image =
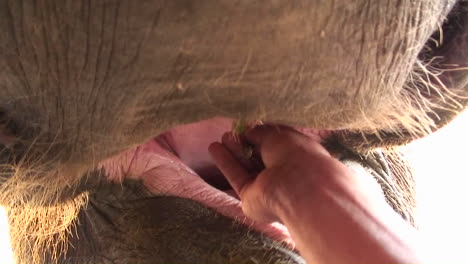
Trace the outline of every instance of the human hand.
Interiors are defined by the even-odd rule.
[[[209,150],[217,166],[223,173],[242,202],[242,208],[246,216],[256,221],[266,222],[281,221],[281,211],[286,207],[306,204],[298,201],[310,198],[316,190],[324,185],[333,184],[335,178],[349,174],[349,170],[340,162],[331,156],[329,152],[320,144],[322,139],[318,136],[308,136],[292,128],[284,126],[261,125],[247,131],[241,139],[254,147],[254,159],[247,159],[244,154],[242,144],[239,144],[239,138],[230,133],[226,133],[222,139],[222,143],[211,143]],[[255,153],[260,156],[265,168],[259,168],[255,160]],[[294,208],[298,211],[303,208]]]

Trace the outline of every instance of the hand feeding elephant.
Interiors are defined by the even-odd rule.
[[[208,155],[207,146],[230,129],[234,119],[290,125],[323,138],[324,145],[342,161],[382,190],[381,195],[404,218],[413,223],[414,185],[410,170],[394,147],[430,133],[445,124],[466,108],[468,95],[468,3],[454,0],[317,1],[133,0],[60,1],[56,0],[0,0],[0,203],[8,209],[13,247],[19,263],[304,263],[282,224],[255,223],[243,215],[237,198]]]

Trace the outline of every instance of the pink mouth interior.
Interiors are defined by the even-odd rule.
[[[280,241],[294,249],[294,244],[286,227],[279,223],[257,223],[247,218],[242,212],[240,201],[222,174],[216,167],[208,152],[208,145],[216,141],[220,142],[223,134],[232,130],[232,119],[222,118],[215,118],[195,123],[176,127],[160,135],[148,142],[109,159],[100,164],[108,173],[110,180],[120,183],[124,177],[128,179],[140,179],[150,191],[157,195],[174,196],[191,199],[200,203],[220,213],[254,229],[275,240]],[[306,130],[310,134],[315,132],[311,130]]]

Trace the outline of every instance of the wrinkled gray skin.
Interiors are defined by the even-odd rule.
[[[70,250],[59,257],[61,263],[286,263],[302,262],[295,253],[260,235],[191,201],[145,193],[137,183],[126,183],[123,188],[99,182],[78,180],[91,171],[90,179],[102,177],[95,169],[97,162],[138,144],[176,125],[194,122],[217,116],[252,119],[340,131],[348,136],[338,136],[344,145],[357,145],[345,140],[356,132],[383,129],[383,142],[394,140],[392,133],[407,135],[394,120],[379,123],[400,93],[406,89],[419,89],[430,101],[431,95],[408,79],[418,58],[427,61],[439,55],[438,67],[455,64],[466,68],[467,19],[465,14],[457,20],[458,26],[448,27],[445,45],[437,46],[428,41],[455,4],[455,0],[368,1],[364,0],[343,1],[287,0],[264,1],[230,0],[92,0],[0,0],[0,104],[1,124],[2,166],[22,164],[23,168],[38,167],[40,176],[55,183],[52,198],[47,196],[53,184],[11,197],[1,202],[13,208],[29,205],[41,207],[72,199],[82,191],[90,191],[89,206],[80,212],[78,226],[69,236]],[[464,90],[467,85],[466,71],[451,71],[442,73],[441,80],[450,90]],[[450,109],[450,105],[434,107],[434,113],[428,113],[437,126],[450,120],[440,109]],[[24,251],[17,252],[26,264],[29,257]],[[1,181],[7,181],[11,170],[4,170]],[[456,112],[462,111],[466,102],[461,98]],[[69,182],[79,185],[70,189]],[[46,258],[54,258],[49,251]],[[358,145],[365,140],[357,138]]]

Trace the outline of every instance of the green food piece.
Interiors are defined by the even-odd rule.
[[[233,120],[232,131],[236,137],[236,139],[240,141],[240,140],[239,136],[244,133],[245,133],[248,127],[248,122],[244,119]],[[243,153],[245,158],[248,159],[252,158],[253,154],[253,146],[251,146],[244,143],[246,142],[241,142],[243,146]]]
[[[232,130],[234,134],[239,135],[243,134],[247,129],[248,125],[247,126],[247,121],[244,119],[233,120]]]

